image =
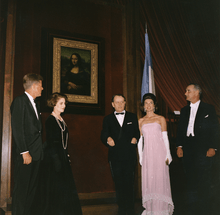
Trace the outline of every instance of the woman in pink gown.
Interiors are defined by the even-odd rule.
[[[139,119],[139,125],[141,133],[141,137],[138,144],[138,147],[140,162],[142,166],[142,204],[145,209],[141,215],[172,215],[174,207],[171,195],[170,181],[169,174],[169,165],[172,160],[172,158],[170,154],[169,143],[167,135],[167,129],[165,117],[155,114],[156,98],[153,94],[149,93],[143,96],[143,100],[142,104],[146,113],[146,114],[143,118]]]

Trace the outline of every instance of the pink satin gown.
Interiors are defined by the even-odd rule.
[[[142,125],[142,133],[144,137],[144,144],[142,166],[142,204],[145,209],[141,215],[170,215],[173,213],[174,207],[171,195],[170,181],[169,172],[169,167],[165,163],[166,154],[166,150],[162,135],[161,126],[157,123],[150,123]]]

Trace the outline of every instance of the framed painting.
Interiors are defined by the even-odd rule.
[[[42,34],[42,66],[41,73],[44,78],[44,89],[45,93],[43,93],[44,101],[45,105],[46,100],[51,93],[58,92],[66,94],[69,102],[65,112],[71,113],[90,114],[104,114],[104,39],[90,36],[75,34],[49,29],[43,29]]]

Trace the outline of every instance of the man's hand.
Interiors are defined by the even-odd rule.
[[[215,154],[215,150],[213,148],[209,148],[209,150],[207,152],[206,156],[209,157],[213,157]]]
[[[115,146],[115,144],[114,140],[110,137],[108,137],[107,141],[108,145],[113,146]]]
[[[132,138],[131,142],[132,144],[136,144],[137,143],[137,139],[136,138]]]
[[[178,147],[177,150],[177,155],[179,158],[183,157],[183,151],[181,147]]]
[[[22,154],[23,160],[23,164],[27,164],[27,165],[31,163],[32,162],[32,158],[30,154],[28,153],[30,152],[25,152],[27,153]]]

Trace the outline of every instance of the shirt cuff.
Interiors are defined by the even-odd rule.
[[[29,152],[30,151],[26,151],[19,154],[24,154]]]

